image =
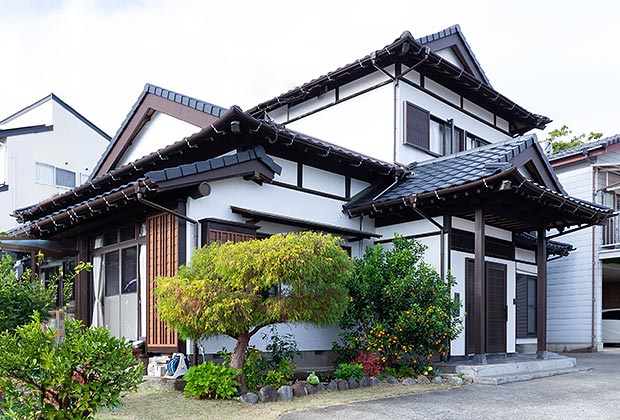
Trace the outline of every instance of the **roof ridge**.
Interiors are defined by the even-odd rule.
[[[519,142],[526,143],[527,147],[531,146],[537,138],[536,134],[532,133],[513,138],[510,138],[500,142],[490,143],[486,145],[470,149],[456,153],[426,160],[419,162],[413,162],[418,166],[422,166],[464,156],[485,151],[484,150],[502,147],[512,143],[517,143]]]

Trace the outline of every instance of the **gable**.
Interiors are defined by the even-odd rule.
[[[44,98],[27,107],[8,117],[0,122],[0,130],[7,130],[25,127],[44,126],[51,126],[53,123],[53,119],[51,95],[49,95]]]
[[[122,162],[131,162],[133,156],[141,157],[158,149],[157,146],[148,147],[147,143],[141,141],[139,135],[156,113],[163,114],[185,123],[192,125],[201,129],[208,127],[226,112],[224,108],[149,84],[146,84],[144,89],[96,166],[92,178],[103,175],[113,169],[122,166]],[[179,132],[175,138],[168,139],[159,139],[158,143],[171,144],[184,137]],[[190,131],[184,127],[183,132]],[[190,134],[200,130],[193,130]]]
[[[125,151],[116,164],[115,168],[121,167],[154,151],[162,148],[177,141],[182,138],[187,137],[201,130],[203,128],[198,126],[166,114],[162,112],[155,112],[145,123],[128,146]]]
[[[422,44],[429,47],[431,51],[444,58],[449,62],[464,70],[472,75],[477,79],[491,86],[487,77],[462,33],[459,25],[455,25],[437,33],[425,36],[417,40]]]

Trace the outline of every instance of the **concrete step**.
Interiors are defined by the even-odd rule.
[[[581,368],[571,367],[573,368],[551,369],[519,373],[482,376],[474,377],[474,383],[489,385],[500,385],[508,383],[525,381],[542,378],[550,377],[559,375],[570,374],[591,370],[591,368]]]
[[[473,364],[469,363],[457,364],[455,368],[456,373],[467,375],[475,379],[480,377],[501,376],[507,376],[525,374],[536,372],[569,369],[573,369],[577,367],[576,358],[555,355],[545,359],[525,358],[507,359],[500,361],[490,361],[486,364]]]

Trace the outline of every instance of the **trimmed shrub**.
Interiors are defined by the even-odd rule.
[[[201,399],[205,398],[218,399],[229,399],[237,395],[239,384],[236,379],[241,372],[232,368],[223,365],[219,365],[210,361],[196,366],[192,366],[184,376],[186,383],[184,391],[185,396],[192,396]]]

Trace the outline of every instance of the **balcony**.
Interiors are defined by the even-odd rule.
[[[617,215],[609,219],[608,219],[603,227],[603,240],[602,247],[606,249],[613,249],[620,248],[620,216]]]

